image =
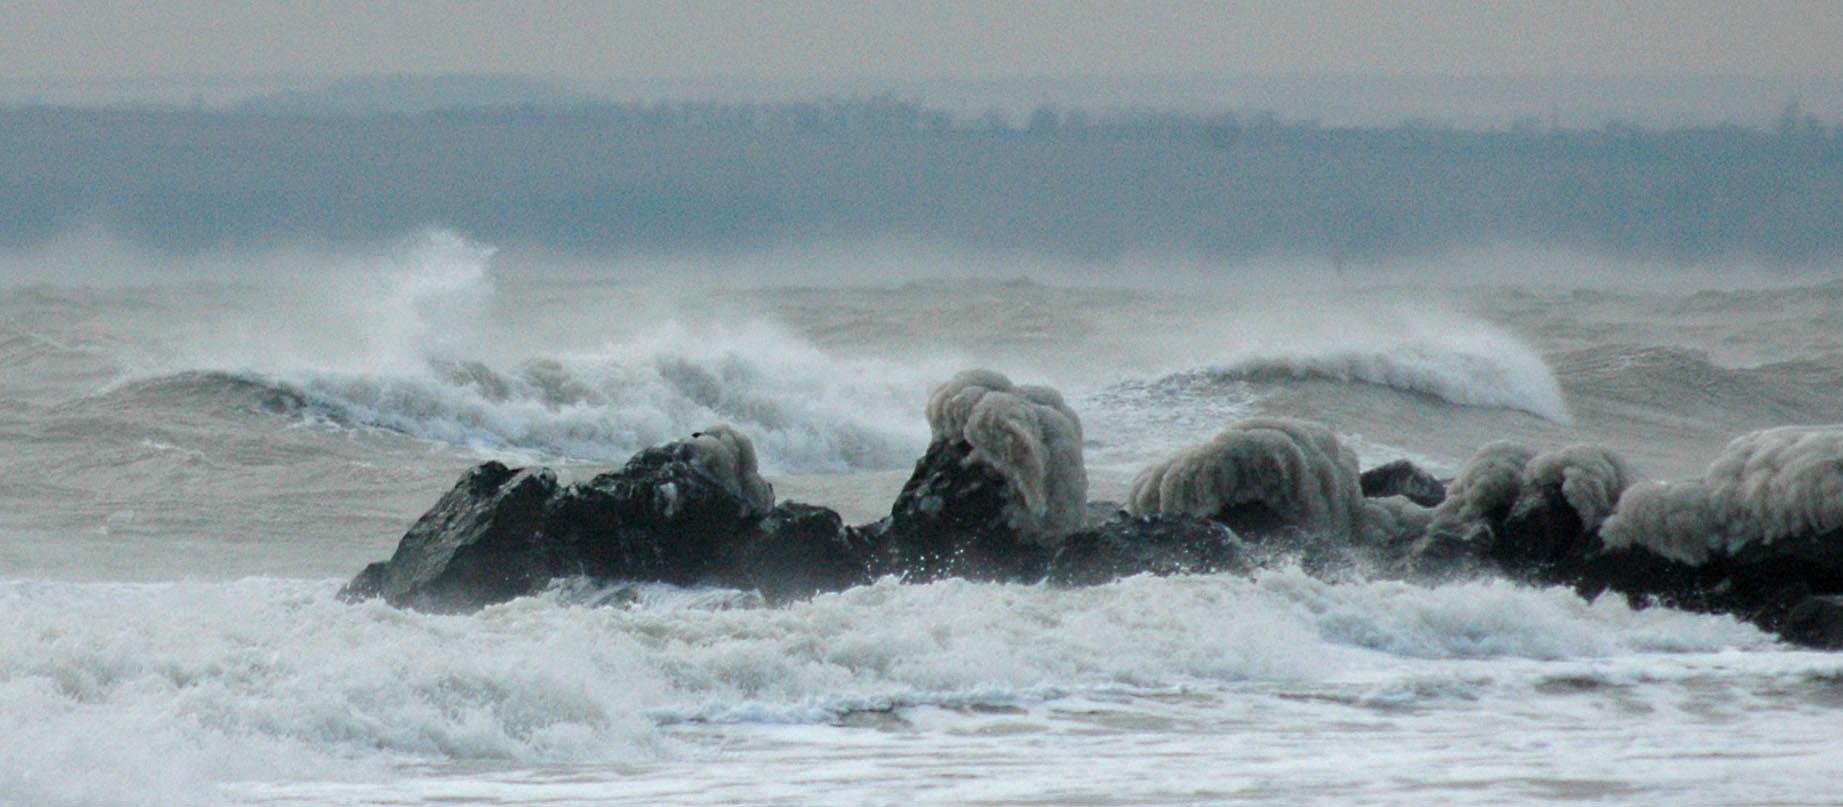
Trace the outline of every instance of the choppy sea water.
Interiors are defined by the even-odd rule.
[[[782,284],[638,280],[617,266],[535,271],[454,236],[438,234],[372,255],[271,255],[241,270],[119,278],[107,283],[14,283],[0,293],[0,446],[13,463],[0,488],[0,804],[825,803],[1472,802],[1813,803],[1842,784],[1843,657],[1790,649],[1741,622],[1483,580],[1430,588],[1361,579],[1329,584],[1284,567],[1257,575],[1135,578],[1091,589],[896,580],[772,609],[747,592],[573,585],[466,616],[430,616],[333,598],[345,577],[389,553],[406,527],[470,465],[490,457],[588,476],[639,449],[723,420],[751,434],[780,497],[826,504],[861,522],[885,511],[928,436],[920,411],[930,386],[971,365],[1061,388],[1086,425],[1092,499],[1117,499],[1138,467],[1246,415],[1282,414],[1326,421],[1371,464],[1404,456],[1449,473],[1481,443],[1508,437],[1542,448],[1587,441],[1618,449],[1648,478],[1692,477],[1734,435],[1775,425],[1843,422],[1843,283],[1811,277],[1716,285],[1659,281],[1597,287],[1453,283],[1463,267],[1363,280],[1332,276],[1171,289],[1036,278]]]

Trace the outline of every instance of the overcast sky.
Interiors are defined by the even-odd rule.
[[[638,78],[734,77],[772,79],[881,78],[893,79],[1216,73],[1263,74],[1676,76],[1706,74],[1843,75],[1843,0],[1693,0],[1493,3],[1462,0],[1371,2],[864,2],[681,2],[667,3],[213,2],[188,0],[0,2],[0,78],[71,79],[499,72],[555,76],[589,81]]]

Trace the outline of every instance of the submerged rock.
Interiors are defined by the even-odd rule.
[[[1220,522],[1182,514],[1134,516],[1121,510],[1109,521],[1070,535],[1050,558],[1045,576],[1048,582],[1065,585],[1095,585],[1138,574],[1167,575],[1251,570],[1247,549],[1237,535]]]
[[[1806,597],[1790,610],[1782,627],[1782,635],[1789,641],[1814,648],[1834,650],[1843,649],[1843,596],[1831,595]]]

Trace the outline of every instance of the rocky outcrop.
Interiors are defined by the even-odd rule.
[[[556,568],[562,573],[687,584],[726,577],[734,545],[764,514],[764,502],[746,498],[723,476],[711,472],[703,460],[704,450],[696,438],[640,451],[620,469],[565,488],[552,503],[545,526],[548,538],[564,562]]]
[[[863,529],[875,547],[872,567],[878,575],[894,574],[916,582],[949,577],[990,580],[1027,580],[1039,578],[1053,550],[1028,538],[1013,525],[1013,491],[1003,474],[976,459],[974,448],[965,441],[937,440],[929,447],[900,492],[888,517]]]
[[[1811,647],[1833,650],[1843,649],[1843,596],[1807,596],[1790,610],[1780,629],[1782,635],[1789,641]]]
[[[1656,604],[1696,611],[1731,614],[1794,641],[1825,647],[1839,646],[1832,627],[1843,624],[1834,595],[1843,594],[1843,530],[1810,530],[1794,535],[1776,534],[1767,528],[1786,521],[1730,519],[1717,531],[1700,511],[1685,506],[1675,521],[1653,514],[1661,485],[1642,486],[1638,505],[1624,500],[1632,475],[1619,459],[1596,447],[1573,446],[1540,455],[1503,443],[1486,446],[1461,474],[1449,499],[1400,565],[1418,576],[1438,579],[1464,571],[1493,573],[1536,584],[1571,586],[1588,598],[1614,591],[1640,607]],[[1630,516],[1618,541],[1605,536],[1616,508]],[[1633,525],[1659,525],[1679,532],[1653,539]],[[1676,489],[1701,493],[1697,483],[1684,483]]]
[[[1623,500],[1632,476],[1621,460],[1600,448],[1579,445],[1541,454],[1507,442],[1486,445],[1447,488],[1409,463],[1392,463],[1362,474],[1363,497],[1346,502],[1356,487],[1349,460],[1327,436],[1292,421],[1261,422],[1258,429],[1231,430],[1212,451],[1165,464],[1154,504],[1151,483],[1135,485],[1139,514],[1103,503],[1090,503],[1057,534],[1018,517],[1022,488],[980,449],[950,435],[931,443],[884,519],[854,527],[823,506],[772,502],[772,490],[755,472],[752,445],[734,430],[718,429],[640,452],[619,469],[566,487],[547,469],[515,469],[493,461],[471,469],[404,536],[391,559],[366,567],[341,593],[349,599],[381,597],[393,605],[437,612],[465,611],[539,591],[559,577],[717,585],[757,590],[771,603],[849,588],[888,574],[919,582],[945,577],[1092,586],[1135,574],[1245,573],[1280,562],[1330,580],[1381,574],[1434,582],[1464,574],[1494,574],[1541,585],[1567,585],[1590,597],[1614,591],[1641,607],[1654,604],[1735,615],[1804,645],[1843,650],[1843,534],[1824,491],[1843,486],[1843,466],[1816,464],[1806,449],[1769,478],[1801,481],[1791,494],[1776,487],[1728,508],[1744,516],[1708,517],[1722,501],[1712,484],[1645,487],[1637,505]],[[1709,499],[1701,520],[1686,527],[1651,511],[1681,490]],[[1797,520],[1764,506],[1808,489]],[[1767,435],[1796,448],[1814,444],[1804,432]],[[1626,513],[1618,541],[1602,535]],[[1233,466],[1225,472],[1206,462],[1211,456]],[[1640,529],[1676,529],[1660,539]],[[1271,465],[1275,479],[1257,479]]]
[[[862,530],[847,526],[835,511],[819,506],[791,503],[777,506],[739,541],[729,568],[735,571],[727,577],[733,586],[758,590],[772,603],[808,598],[820,593],[842,590],[871,581],[872,538]]]
[[[1096,583],[1138,573],[1168,574],[1239,569],[1244,556],[1239,538],[1220,523],[1188,516],[1135,517],[1112,510],[1050,547],[1016,525],[1014,484],[977,458],[969,443],[942,440],[922,456],[887,517],[869,525],[848,527],[832,509],[787,502],[760,513],[760,504],[709,473],[695,440],[643,450],[619,470],[563,487],[547,469],[519,470],[492,461],[472,469],[404,537],[392,559],[366,567],[341,593],[349,599],[381,596],[393,605],[440,612],[471,610],[541,590],[556,576],[756,588],[772,603],[848,588],[887,574],[918,582],[950,577],[1026,582]]]
[[[340,594],[349,599],[381,596],[392,605],[436,612],[468,610],[533,592],[545,584],[559,569],[556,548],[547,531],[549,510],[559,491],[554,474],[547,470],[517,470],[492,461],[473,468],[408,531],[389,560],[367,566]]]
[[[862,580],[863,555],[799,504],[767,508],[761,492],[766,484],[739,483],[736,466],[713,467],[712,461],[731,462],[701,437],[643,450],[619,469],[578,484],[561,486],[549,469],[513,469],[493,461],[474,467],[407,532],[390,560],[368,566],[341,593],[349,599],[380,596],[393,605],[437,612],[463,611],[533,593],[557,577],[574,576],[678,583],[754,583],[773,565],[781,562],[772,551],[782,537],[790,550],[804,553],[809,575],[840,577],[837,567],[857,564],[848,579]]]
[[[380,596],[393,605],[437,612],[466,611],[536,592],[558,576],[687,584],[709,583],[758,590],[771,602],[849,588],[888,573],[919,581],[951,576],[995,580],[1040,580],[1053,550],[1021,533],[1015,523],[1014,485],[975,456],[966,442],[939,441],[922,457],[887,518],[863,527],[850,527],[831,509],[794,502],[763,509],[762,486],[737,485],[734,476],[712,472],[710,442],[702,436],[641,451],[620,469],[574,485],[560,486],[549,469],[513,469],[493,461],[472,469],[404,536],[391,559],[368,566],[341,592],[348,600]]]

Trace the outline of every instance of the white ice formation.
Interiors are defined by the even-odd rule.
[[[696,433],[686,442],[691,447],[694,458],[720,485],[746,502],[755,515],[764,515],[774,508],[773,487],[759,473],[754,445],[748,437],[727,424],[717,424]]]
[[[926,409],[933,440],[964,441],[972,447],[970,460],[991,467],[1005,479],[1014,497],[1009,522],[1020,534],[1047,544],[1082,526],[1086,505],[1087,479],[1083,462],[1081,422],[1056,390],[1041,385],[1014,385],[1006,376],[990,370],[976,369],[961,372],[933,392]]]
[[[1430,531],[1463,535],[1484,522],[1505,518],[1517,509],[1534,503],[1535,497],[1552,488],[1559,488],[1562,498],[1576,511],[1585,527],[1594,528],[1609,516],[1634,476],[1622,458],[1600,446],[1577,444],[1538,454],[1526,446],[1509,441],[1497,441],[1483,446],[1466,464],[1448,488],[1447,497],[1434,511]]]
[[[1255,418],[1234,423],[1209,441],[1186,449],[1141,471],[1132,483],[1126,507],[1134,514],[1181,513],[1210,517],[1239,506],[1258,503],[1287,524],[1322,533],[1353,534],[1365,515],[1357,457],[1330,429],[1317,423],[1287,418]]]
[[[1747,434],[1733,440],[1712,462],[1701,479],[1666,483],[1641,483],[1624,494],[1601,534],[1608,549],[1639,545],[1664,557],[1694,565],[1705,562],[1712,552],[1734,553],[1756,542],[1766,545],[1781,539],[1827,533],[1843,528],[1843,426],[1783,427]]]

